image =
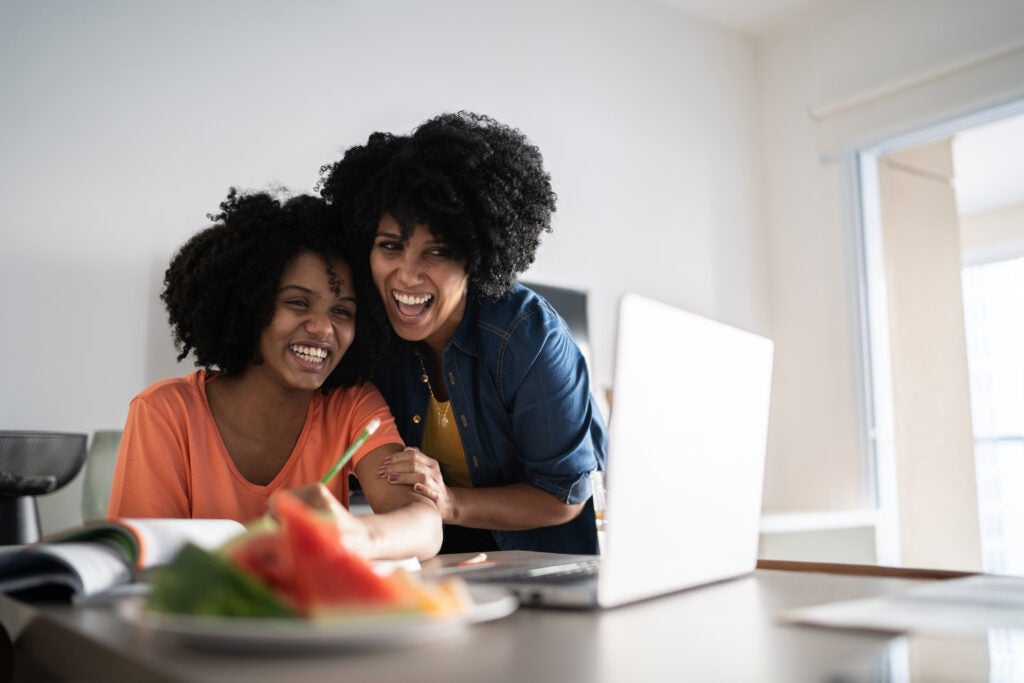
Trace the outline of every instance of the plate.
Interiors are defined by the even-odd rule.
[[[418,613],[358,614],[311,619],[247,618],[175,614],[150,611],[145,608],[144,598],[133,598],[119,603],[115,611],[126,622],[155,635],[172,638],[189,645],[206,649],[273,652],[327,649],[374,649],[413,645],[452,636],[471,624],[500,619],[513,613],[518,606],[518,600],[512,593],[500,587],[484,586],[468,586],[474,604],[466,613],[454,617],[440,618]]]

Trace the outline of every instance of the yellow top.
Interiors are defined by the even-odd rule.
[[[456,416],[452,414],[450,402],[439,402],[431,395],[429,402],[423,438],[422,451],[439,462],[445,483],[451,486],[472,487],[472,482],[468,466],[456,423]]]

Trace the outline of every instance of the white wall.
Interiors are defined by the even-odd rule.
[[[484,112],[519,127],[542,148],[560,200],[554,228],[528,278],[589,289],[597,385],[610,382],[614,306],[620,292],[637,291],[767,334],[755,57],[752,42],[644,0],[524,0],[513,3],[476,0],[296,2],[183,0],[175,3],[43,2],[0,4],[0,308],[6,317],[0,333],[0,429],[81,430],[121,427],[129,398],[152,381],[191,370],[176,363],[158,297],[164,268],[175,247],[204,224],[230,186],[261,187],[276,181],[296,190],[312,190],[320,167],[375,130],[406,131],[433,114],[463,108]],[[75,489],[44,500],[44,524],[51,528],[74,522]]]
[[[434,113],[462,108],[482,111],[520,127],[543,149],[560,200],[554,228],[528,278],[589,289],[597,385],[610,382],[614,301],[623,290],[639,291],[774,337],[777,354],[765,506],[771,512],[865,508],[872,498],[860,435],[857,303],[841,166],[830,153],[852,141],[873,141],[1024,94],[1023,79],[983,73],[961,89],[955,105],[932,82],[815,122],[807,112],[1020,40],[1024,32],[1024,4],[1013,0],[839,0],[753,42],[645,0],[523,0],[514,4],[479,0],[295,2],[75,2],[0,3],[0,307],[6,318],[0,329],[0,428],[90,430],[121,426],[130,396],[154,380],[191,369],[175,363],[159,300],[162,272],[174,248],[205,222],[230,185],[258,188],[277,181],[296,190],[312,190],[319,167],[376,129],[406,131]],[[52,528],[73,517],[74,490],[45,501],[44,520]]]
[[[874,492],[869,470],[865,470],[858,357],[859,316],[854,254],[854,225],[849,219],[842,151],[879,142],[1024,97],[1021,38],[1024,33],[1024,2],[995,0],[843,0],[797,18],[784,28],[762,38],[758,46],[767,203],[771,327],[778,345],[765,504],[767,510],[785,511],[846,509],[872,506]]]

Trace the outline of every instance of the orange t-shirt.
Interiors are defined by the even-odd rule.
[[[318,481],[374,416],[380,419],[382,424],[331,482],[330,489],[339,500],[348,505],[348,476],[364,455],[386,444],[403,444],[387,404],[373,384],[335,389],[326,395],[315,391],[302,432],[292,453],[278,475],[267,485],[257,485],[245,479],[235,466],[221,438],[208,403],[205,385],[218,375],[201,370],[184,377],[165,380],[152,385],[132,400],[118,453],[107,513],[108,517],[157,517],[230,518],[245,523],[266,513],[271,494]]]

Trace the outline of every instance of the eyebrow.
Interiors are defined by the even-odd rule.
[[[279,294],[289,290],[293,290],[313,296],[319,296],[318,292],[300,285],[290,284],[282,286],[279,290]],[[357,300],[355,296],[342,296],[335,299],[337,301],[347,301],[356,302]]]
[[[391,230],[380,230],[374,235],[374,239],[383,237],[386,238],[399,240],[403,242],[408,242],[411,237],[403,237],[400,232]],[[427,240],[426,244],[433,246],[441,245],[442,246],[448,246],[448,241],[432,235],[431,239]]]

